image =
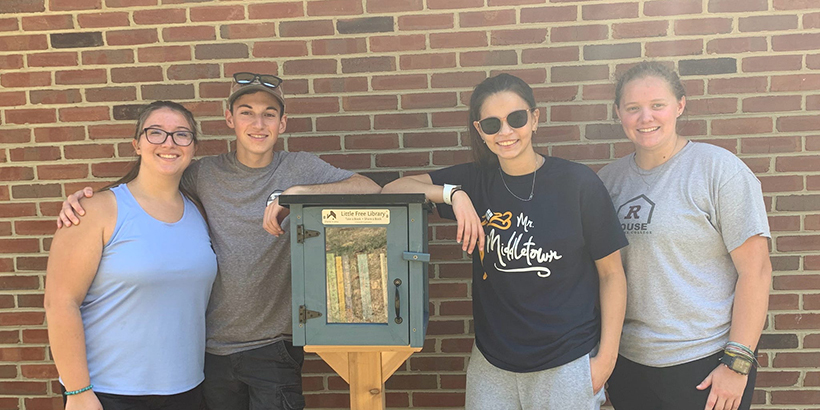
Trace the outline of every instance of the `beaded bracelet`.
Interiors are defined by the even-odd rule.
[[[94,384],[90,384],[84,388],[72,391],[67,391],[63,394],[66,396],[76,395],[92,389]]]

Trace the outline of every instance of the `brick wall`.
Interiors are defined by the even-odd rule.
[[[84,185],[98,186],[122,174],[131,157],[132,120],[140,105],[155,99],[181,100],[197,114],[205,139],[198,154],[217,154],[229,149],[232,134],[221,118],[232,72],[243,71],[276,73],[284,78],[291,121],[279,149],[313,151],[332,164],[361,172],[383,183],[405,172],[419,172],[469,160],[465,105],[472,87],[486,77],[503,71],[517,74],[534,86],[544,122],[535,138],[538,151],[578,161],[596,168],[632,150],[612,116],[613,77],[642,58],[671,62],[683,75],[690,98],[682,134],[727,148],[744,160],[762,180],[773,234],[772,257],[775,270],[768,322],[760,347],[761,363],[755,409],[816,409],[820,400],[820,77],[820,3],[816,0],[333,0],[311,1],[186,0],[0,0],[0,319],[0,409],[60,409],[55,371],[49,355],[42,304],[44,269],[60,199]],[[447,408],[463,406],[464,372],[471,342],[469,262],[454,243],[454,226],[433,217],[431,225],[431,319],[425,351],[412,357],[387,384],[390,407]],[[307,361],[304,382],[310,409],[347,407],[346,384],[315,356]]]

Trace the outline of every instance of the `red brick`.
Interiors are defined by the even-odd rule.
[[[456,55],[453,53],[438,53],[434,54],[401,55],[399,60],[400,68],[404,70],[433,69],[448,68],[456,67]]]
[[[27,101],[26,99],[26,95],[24,91],[16,91],[14,92],[0,92],[0,106],[17,106],[26,105]]]
[[[664,0],[655,0],[653,1],[647,1],[644,5],[644,14],[648,16],[669,16],[689,14],[702,14],[702,2],[698,0],[678,0],[671,2]]]
[[[641,22],[619,23],[613,24],[612,29],[612,39],[622,39],[648,37],[662,37],[666,36],[669,25],[667,21],[648,21],[646,22]]]
[[[348,135],[344,137],[345,150],[357,149],[370,150],[378,150],[395,149],[399,148],[398,138],[398,134],[364,134],[360,135]]]
[[[440,73],[432,73],[431,84],[432,88],[471,88],[482,81],[486,78],[486,74],[481,71],[477,71],[473,72]]]
[[[410,114],[378,114],[374,116],[374,129],[410,129],[427,128],[427,118],[426,114],[420,113],[418,114],[412,113]]]
[[[0,13],[32,13],[45,11],[45,0],[17,0],[15,1],[7,1],[0,4]]]
[[[337,97],[315,97],[311,98],[292,98],[288,100],[287,107],[288,111],[293,114],[306,114],[329,113],[335,113],[339,111],[339,101]]]
[[[365,38],[338,38],[336,39],[321,39],[313,40],[311,46],[313,55],[331,55],[352,54],[365,53],[367,50],[367,42]]]
[[[820,54],[812,54],[806,56],[806,66],[811,69],[820,69]]]
[[[484,6],[484,0],[427,0],[427,7],[430,9],[449,9],[468,8],[472,8]]]
[[[11,129],[10,130],[7,126],[0,135],[0,143],[27,143],[31,141],[31,131],[29,128]]]
[[[600,40],[605,40],[608,36],[609,30],[606,25],[588,25],[584,26],[555,27],[550,30],[550,40],[552,43],[561,42],[588,42]]]
[[[106,178],[110,177],[113,178],[120,177],[128,171],[132,165],[132,162],[128,161],[121,161],[123,162],[118,162],[96,163],[91,165],[92,176],[100,178]],[[67,187],[65,191],[69,191]]]
[[[738,19],[738,27],[740,32],[770,31],[789,30],[798,29],[798,17],[793,15],[773,15],[771,16],[756,16],[742,17]]]
[[[445,147],[454,147],[458,145],[458,134],[454,132],[425,132],[421,133],[404,133],[403,146],[406,148],[422,148]]]
[[[769,0],[745,0],[741,1],[737,0],[708,0],[708,11],[714,13],[744,12],[757,11],[767,11]]]
[[[485,32],[482,31],[478,32],[466,32],[444,33],[430,33],[430,47],[434,49],[441,48],[453,48],[476,47],[485,47],[487,44],[487,37]]]
[[[50,72],[7,72],[0,74],[0,85],[11,88],[18,87],[39,87],[52,85]]]
[[[74,179],[80,179],[88,177],[88,166],[85,164],[71,164],[69,165],[41,165],[37,166],[37,174],[39,180],[51,180]]]
[[[768,43],[766,37],[748,37],[744,38],[736,38],[716,39],[707,42],[706,49],[708,54],[727,54],[751,52],[767,51],[768,47]]]
[[[59,117],[60,121],[67,122],[103,121],[110,119],[108,107],[68,107],[68,108],[59,108]]]
[[[47,384],[43,382],[15,381],[5,381],[0,383],[0,394],[9,395],[29,396],[36,395],[44,395],[47,391]]]
[[[216,40],[216,32],[214,27],[210,26],[193,26],[183,25],[185,26],[163,28],[162,33],[162,39],[167,42],[184,42],[197,41]]]
[[[764,96],[762,97],[752,97],[743,99],[742,108],[744,112],[769,112],[792,111],[798,111],[802,110],[802,98],[799,96]]]
[[[408,94],[402,95],[402,109],[433,108],[445,108],[456,107],[458,103],[457,94],[453,93],[438,93],[426,92],[428,93],[414,94]]]
[[[398,19],[398,27],[400,31],[411,30],[432,30],[454,28],[454,16],[451,14],[424,14],[422,15],[418,15],[400,16]]]
[[[773,76],[771,79],[771,92],[790,91],[803,91],[820,89],[820,74],[797,74],[793,75]]]
[[[400,75],[378,76],[372,76],[371,85],[374,90],[393,90],[416,89],[422,89],[427,88],[427,76],[424,74],[415,74],[411,75]]]
[[[0,31],[18,31],[19,27],[18,23],[18,19],[14,18],[4,18],[0,19]]]
[[[0,52],[17,51],[28,52],[34,50],[44,50],[48,49],[48,43],[46,35],[18,35],[16,36],[6,36],[0,37]]]
[[[800,156],[778,157],[776,160],[776,170],[780,172],[790,172],[801,171],[805,172],[820,171],[820,161],[818,161],[817,157],[813,155],[807,156]]]
[[[19,235],[50,235],[54,233],[55,229],[54,221],[50,220],[43,220],[41,221],[15,221],[15,232]],[[56,185],[58,193],[56,197],[61,197],[61,191],[59,185]],[[39,284],[39,280],[35,277],[33,281]],[[20,264],[20,260],[18,258],[18,268]]]
[[[29,54],[27,57],[28,65],[31,67],[51,67],[74,66],[78,65],[78,57],[76,52],[53,52],[49,53]]]
[[[46,15],[24,16],[21,20],[23,30],[28,31],[41,31],[58,30],[73,29],[74,27],[72,16],[69,14],[55,14],[51,15]],[[16,24],[17,19],[13,19]],[[15,23],[15,31],[17,29]]]
[[[500,50],[498,51],[482,51],[462,52],[459,56],[459,60],[462,67],[480,67],[502,65],[516,65],[518,62],[518,58],[517,53],[513,50]]]
[[[441,392],[427,392],[423,393],[419,392],[414,392],[412,395],[414,407],[463,407],[465,402],[465,398],[463,394],[459,393]]]
[[[65,84],[69,85],[78,84],[105,84],[107,81],[106,69],[90,69],[86,70],[63,70],[55,73],[55,84]]]
[[[49,0],[49,9],[52,11],[84,10],[102,9],[102,0]]]
[[[768,79],[765,77],[741,77],[737,78],[717,79],[708,80],[708,90],[709,94],[725,94],[748,93],[763,93],[767,91],[768,85]]]
[[[737,98],[703,98],[701,99],[691,99],[687,100],[686,110],[689,115],[702,115],[727,114],[736,113],[738,110],[738,103]]]
[[[84,144],[81,145],[69,145],[65,146],[65,153],[66,159],[81,159],[104,158],[114,158],[114,145]]]
[[[480,27],[506,25],[510,25],[515,24],[516,16],[515,10],[498,10],[494,11],[466,12],[459,13],[459,24],[461,28],[472,27]]]
[[[570,66],[552,67],[550,73],[551,82],[578,82],[598,80],[609,80],[609,67],[604,65],[599,65],[595,66],[591,65],[584,65],[582,66]]]
[[[329,155],[321,155],[320,158],[334,166],[345,169],[369,169],[371,165],[371,158],[370,154],[331,154]]]
[[[150,82],[158,82],[163,80],[162,68],[158,66],[143,66],[141,67],[137,67],[115,68],[111,69],[111,80],[115,83]]]
[[[307,2],[307,15],[312,16],[338,16],[363,14],[362,2],[357,0],[327,0],[320,2]]]
[[[248,7],[248,11],[249,19],[260,19],[275,20],[279,19],[304,16],[303,4],[301,1],[297,2],[280,2],[278,1],[274,3],[260,4],[250,4]]]
[[[243,20],[245,17],[245,11],[243,6],[238,6],[228,5],[226,6],[216,6],[194,7],[190,9],[190,18],[192,22],[228,21],[231,20]]]
[[[368,0],[366,3],[366,9],[368,13],[390,13],[410,11],[419,11],[423,9],[423,0]]]
[[[578,15],[577,6],[550,6],[546,7],[522,8],[520,12],[520,19],[521,23],[539,23],[562,22],[575,22]]]
[[[424,50],[426,47],[426,40],[424,35],[417,35],[382,36],[375,36],[369,37],[370,49],[373,52],[409,51],[416,50]]]
[[[0,55],[0,69],[5,69],[12,70],[24,67],[23,66],[23,55]]]
[[[584,145],[570,145],[554,146],[552,152],[554,156],[565,159],[574,160],[609,159],[609,146],[606,144],[586,144]]]
[[[18,203],[0,203],[0,217],[9,217],[32,216],[36,216],[36,209],[34,204]],[[4,169],[0,171],[0,180],[10,180],[5,178],[8,173]],[[25,179],[33,180],[33,176]]]
[[[177,23],[185,23],[187,19],[186,10],[181,8],[179,9],[164,8],[160,9],[137,10],[133,12],[132,16],[135,23],[139,25],[153,25]],[[194,11],[192,9],[192,17]]]
[[[151,44],[159,42],[157,31],[156,29],[133,29],[129,30],[106,31],[106,38],[108,46],[132,45]]]
[[[51,161],[61,159],[61,156],[59,147],[51,146],[31,146],[33,147],[15,148],[9,150],[10,159],[15,162],[32,161]]]
[[[552,122],[572,122],[595,121],[606,120],[608,113],[607,106],[603,105],[559,105],[551,107],[551,111],[550,118]]]
[[[614,4],[595,4],[582,6],[582,16],[583,20],[600,20],[621,19],[634,18],[638,17],[639,9],[639,3],[616,3]]]
[[[303,41],[271,41],[269,42],[255,42],[254,44],[252,53],[254,57],[275,57],[279,58],[284,57],[293,57],[308,56],[307,43]]]
[[[776,71],[796,71],[801,69],[803,57],[802,55],[778,55],[776,56],[769,56],[747,57],[742,59],[742,71],[747,72]]]
[[[468,123],[468,117],[467,110],[460,110],[458,111],[445,112],[439,111],[432,113],[432,127],[461,127]]]
[[[816,3],[811,0],[773,0],[773,6],[774,10],[796,10],[814,8],[816,7]]]
[[[807,136],[806,139],[806,150],[809,151],[820,151],[820,136]]]
[[[790,132],[814,130],[820,129],[820,125],[817,120],[820,120],[820,116],[814,115],[816,116],[795,116],[791,117],[781,116],[777,118],[777,130],[783,132]]]
[[[799,34],[775,35],[771,37],[772,50],[775,51],[815,50],[820,48],[820,33],[813,33],[811,34]]]
[[[262,38],[270,38],[276,36],[275,23],[253,23],[251,24],[238,24],[224,25],[220,27],[220,31],[222,39],[239,39]]]
[[[288,151],[306,151],[310,152],[331,151],[338,151],[342,148],[339,136],[321,136],[317,137],[292,137],[288,138]]]
[[[759,176],[762,186],[763,192],[767,193],[780,192],[786,192],[803,191],[803,180],[802,176]]]
[[[529,44],[540,44],[545,42],[547,34],[547,29],[520,29],[516,30],[496,30],[491,33],[491,45],[506,45]]]
[[[191,60],[191,50],[189,46],[161,46],[157,47],[153,47],[141,48],[137,50],[137,55],[140,62],[159,62],[182,61],[186,61]]]
[[[338,116],[324,117],[320,117],[316,118],[316,131],[354,131],[369,130],[371,125],[369,116],[362,115],[350,116],[336,115]]]
[[[170,66],[167,70],[167,75],[170,80],[197,80],[209,78],[220,78],[219,65],[217,64],[182,64]],[[229,94],[226,92],[218,96],[221,98],[225,98]],[[229,87],[230,83],[225,80],[225,85]],[[148,79],[144,81],[161,81],[157,80]],[[227,63],[226,66],[226,76],[227,74]]]
[[[332,35],[336,32],[332,20],[314,20],[312,21],[291,21],[281,22],[279,27],[280,33],[280,37],[311,37]]]
[[[127,12],[102,12],[98,13],[81,14],[76,17],[81,28],[96,28],[119,27],[126,27],[130,25],[130,21]]]
[[[783,252],[806,251],[815,251],[820,250],[820,235],[806,235],[802,236],[781,236],[776,239],[776,247],[778,251]],[[820,321],[818,321],[817,326],[820,326]],[[820,315],[818,315],[816,319],[820,319]]]
[[[351,77],[337,78],[318,78],[313,80],[313,87],[314,93],[331,93],[354,92],[362,92],[368,90],[368,85],[367,78],[363,77]]]
[[[312,59],[308,60],[289,60],[284,62],[283,71],[286,75],[298,75],[321,74],[336,74],[338,61],[332,59]]]
[[[357,96],[343,97],[342,101],[342,105],[345,111],[373,111],[396,110],[398,106],[398,100],[396,95],[366,95],[364,96]]]
[[[54,109],[10,109],[5,111],[5,119],[7,123],[18,124],[28,124],[51,123],[56,122],[56,113]]]
[[[662,41],[646,43],[645,48],[645,53],[647,57],[660,57],[675,56],[698,55],[702,54],[703,50],[703,39],[694,39],[692,40],[682,40]]]
[[[799,137],[779,136],[775,137],[751,138],[745,138],[741,139],[741,152],[746,153],[771,153],[794,152],[799,152],[801,149],[801,142]]]
[[[712,135],[745,135],[752,134],[769,133],[773,131],[772,122],[771,118],[740,118],[736,119],[716,119],[712,121]]]
[[[119,50],[100,50],[82,51],[82,60],[84,65],[111,64],[115,64],[134,63],[134,51],[129,49],[123,49]]]
[[[57,127],[34,128],[35,142],[40,143],[62,142],[83,140],[85,137],[85,129],[81,126],[61,126]]]

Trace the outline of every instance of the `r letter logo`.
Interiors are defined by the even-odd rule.
[[[655,204],[643,194],[626,202],[619,207],[617,213],[621,222],[621,226],[625,233],[630,234],[648,234],[652,233],[649,229]]]

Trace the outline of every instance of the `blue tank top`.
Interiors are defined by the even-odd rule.
[[[205,314],[212,284],[217,272],[216,258],[212,249],[206,223],[194,204],[185,198],[183,217],[175,223],[167,223],[154,219],[142,209],[125,184],[111,188],[117,200],[117,220],[113,234],[104,247],[96,275],[80,308],[85,335],[89,375],[95,391],[123,395],[167,395],[181,393],[195,387],[204,380]]]

